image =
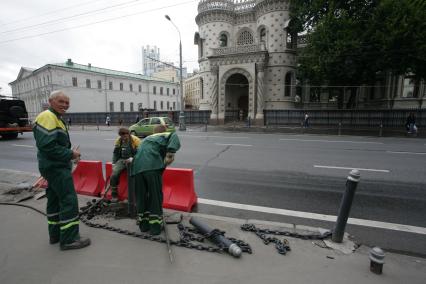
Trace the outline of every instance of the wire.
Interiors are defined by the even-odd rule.
[[[73,18],[96,13],[101,13],[101,10],[102,11],[118,7],[122,8],[124,8],[119,6],[125,6],[129,4],[134,4],[138,5],[140,4],[144,4],[148,2],[153,2],[153,0],[138,3],[134,3],[134,2],[138,2],[141,0],[134,0],[110,6],[108,6],[103,8],[77,14],[70,16],[52,20],[32,25],[22,27],[9,30],[0,32],[0,34],[8,33],[16,31],[25,30],[26,30],[38,27],[38,26],[47,25],[54,23],[65,21]]]
[[[147,10],[128,14],[99,21],[89,23],[75,26],[61,29],[33,35],[26,36],[12,39],[3,41],[0,41],[0,44],[3,44],[17,41],[30,38],[51,34],[74,29],[93,25],[106,22],[120,19],[137,15],[155,11],[164,9],[178,6],[183,5],[190,3],[196,2],[198,0],[191,0],[193,1],[188,1],[171,5],[164,6]]]
[[[48,216],[44,212],[32,206],[27,205],[23,204],[16,203],[4,202],[0,202],[0,205],[6,205],[17,206],[29,208],[45,216]]]

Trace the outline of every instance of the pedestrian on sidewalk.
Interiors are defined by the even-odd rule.
[[[112,163],[112,173],[110,178],[110,182],[112,198],[111,201],[116,203],[118,200],[118,188],[120,177],[121,172],[128,168],[128,166],[131,162],[131,158],[136,154],[137,148],[140,145],[141,141],[137,136],[131,135],[128,128],[123,127],[118,130],[119,137],[115,140],[113,154]]]
[[[68,109],[70,105],[69,97],[62,91],[53,91],[49,97],[49,108],[41,113],[36,117],[33,132],[36,141],[38,165],[41,176],[45,178],[48,182],[48,186],[46,190],[47,202],[47,206],[46,211],[47,215],[50,244],[60,243],[60,250],[80,249],[91,244],[90,239],[81,237],[79,233],[79,210],[78,201],[73,182],[71,160],[80,160],[80,151],[76,148],[71,148],[71,143],[66,125],[62,117]]]
[[[110,124],[110,120],[111,122],[110,115],[109,117],[107,114],[105,123],[109,128]]]
[[[308,128],[309,126],[309,116],[307,112],[305,112],[303,126],[304,128]]]
[[[166,127],[163,125],[157,125],[154,129],[154,134],[146,137],[140,145],[133,160],[131,168],[131,174],[135,179],[135,189],[139,226],[142,232],[150,231],[151,235],[156,235],[160,234],[163,227],[162,217],[163,213],[162,205],[163,201],[162,184],[162,175],[166,167],[171,164],[174,160],[175,153],[180,149],[180,142],[176,132],[166,132]]]
[[[407,118],[406,123],[406,128],[408,133],[411,134],[415,134],[417,133],[416,118],[413,112],[411,112]]]
[[[71,117],[69,117],[68,120],[68,129],[70,129],[72,122]]]

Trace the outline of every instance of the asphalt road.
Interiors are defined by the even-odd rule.
[[[177,154],[174,166],[195,169],[195,187],[199,198],[216,201],[215,205],[209,205],[205,202],[200,202],[196,208],[197,212],[242,218],[252,218],[332,228],[333,222],[311,217],[310,213],[332,215],[337,215],[347,176],[352,168],[358,168],[362,174],[351,211],[350,217],[363,220],[406,225],[426,230],[426,141],[421,139],[330,136],[208,132],[187,132],[179,133],[183,147]],[[358,242],[413,254],[426,256],[426,241],[425,234],[415,233],[405,229],[398,230],[380,227],[372,227],[369,222],[360,221],[357,225],[349,224],[346,229]],[[31,133],[26,133],[17,140],[7,141],[0,141],[0,168],[5,168],[33,172],[37,172],[36,156],[34,144]],[[112,147],[116,134],[112,131],[83,131],[77,129],[70,132],[74,146],[79,145],[84,159],[110,161],[112,154]],[[259,212],[252,208],[248,210],[232,204],[261,206],[269,210]],[[284,214],[279,209],[285,209],[298,214]],[[219,201],[233,203],[223,207]]]

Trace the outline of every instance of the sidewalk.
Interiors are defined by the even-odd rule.
[[[352,252],[344,253],[342,249],[323,248],[326,244],[321,241],[310,241],[286,237],[292,250],[285,255],[278,254],[273,244],[266,245],[253,233],[240,230],[240,224],[255,223],[258,227],[304,233],[318,233],[318,228],[305,227],[292,224],[275,223],[259,220],[234,219],[217,216],[185,213],[183,222],[188,225],[189,216],[197,216],[211,227],[226,231],[226,236],[243,240],[251,245],[253,254],[243,253],[239,259],[225,253],[213,253],[173,246],[174,262],[170,263],[166,244],[123,235],[101,229],[90,228],[83,224],[80,225],[82,234],[92,239],[92,245],[85,249],[72,251],[60,251],[58,245],[48,245],[47,226],[45,217],[31,209],[14,206],[0,206],[0,221],[2,225],[0,236],[0,283],[263,283],[313,283],[317,284],[324,283],[423,283],[426,278],[426,259],[412,257],[390,253],[386,253],[383,275],[372,274],[369,269],[368,247],[361,246]],[[19,194],[5,196],[4,192],[22,182],[31,183],[36,177],[28,173],[0,169],[0,201],[15,201]],[[97,219],[97,223],[106,221],[111,225],[133,231],[138,231],[134,220],[126,219],[115,220],[111,219]],[[46,198],[38,200],[31,199],[22,203],[44,210]],[[167,225],[171,240],[175,240],[179,237],[176,225]],[[350,248],[354,244],[346,237],[342,248]],[[90,198],[80,196],[80,206],[85,205]],[[173,213],[167,210],[165,215]],[[205,245],[214,245],[208,241]]]

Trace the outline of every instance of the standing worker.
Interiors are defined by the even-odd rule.
[[[69,97],[62,91],[53,91],[49,97],[49,109],[42,112],[36,117],[33,132],[36,141],[39,170],[41,174],[48,182],[48,188],[46,189],[47,201],[47,210],[48,228],[50,240],[50,244],[60,243],[60,250],[79,249],[90,245],[90,238],[85,238],[79,236],[79,216],[78,201],[73,182],[71,170],[72,168],[72,160],[78,160],[81,152],[77,149],[71,149],[71,143],[65,122],[60,117],[68,110],[70,103]]]
[[[162,175],[165,168],[173,162],[175,153],[179,150],[180,146],[179,138],[175,132],[165,132],[167,128],[163,125],[157,125],[154,129],[154,134],[145,138],[139,147],[132,164],[131,171],[131,175],[135,177],[135,189],[137,205],[139,225],[141,231],[145,232],[149,230],[152,235],[157,235],[161,233],[162,227],[162,217],[163,213],[162,206],[163,201],[162,184]]]
[[[123,127],[118,130],[119,137],[116,140],[114,146],[112,162],[113,164],[113,168],[110,180],[111,191],[112,197],[112,202],[118,202],[118,186],[121,172],[127,168],[127,165],[132,161],[129,158],[133,157],[136,154],[137,148],[141,142],[139,138],[135,136],[130,134],[128,128]]]

